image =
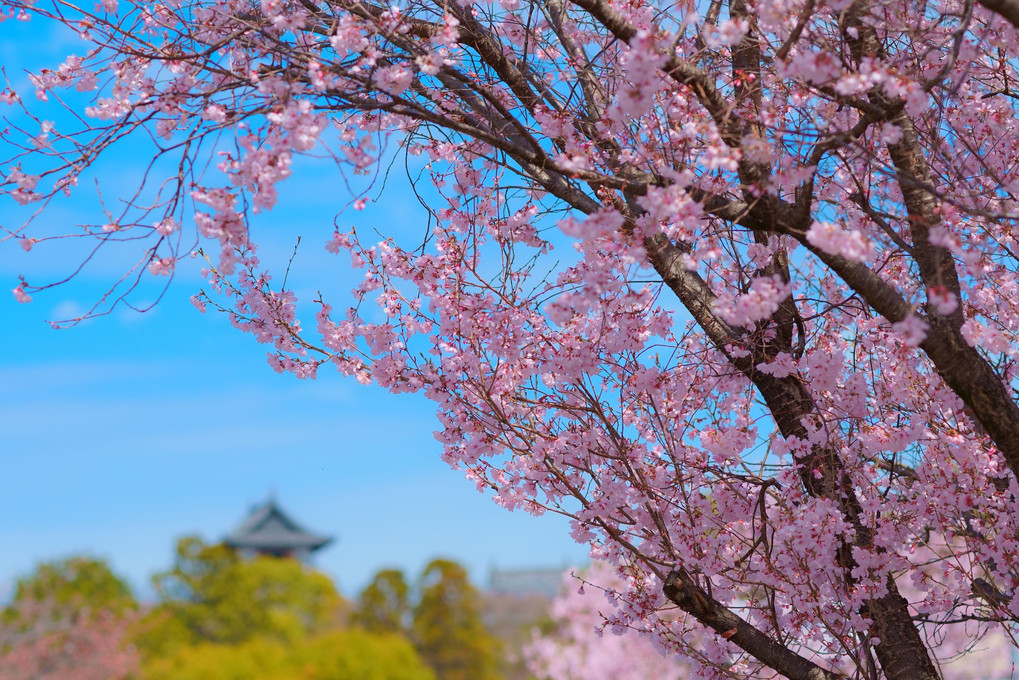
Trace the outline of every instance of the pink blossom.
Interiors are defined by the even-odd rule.
[[[156,224],[155,228],[158,233],[163,236],[168,236],[178,230],[179,226],[173,218],[167,217]]]
[[[34,191],[40,179],[38,175],[29,175],[22,172],[20,166],[9,168],[7,175],[7,180],[16,184],[19,189],[27,194]]]
[[[944,286],[938,286],[928,289],[928,302],[940,316],[950,316],[958,307],[959,302],[957,296],[951,292]]]
[[[767,363],[762,363],[757,365],[757,369],[774,376],[778,378],[782,378],[795,373],[798,369],[796,360],[789,353],[781,352],[773,360]]]
[[[630,585],[607,564],[595,561],[589,568],[576,574],[564,573],[562,593],[552,604],[550,612],[554,626],[546,633],[536,633],[523,652],[530,672],[542,680],[574,680],[581,677],[596,680],[644,680],[648,678],[659,678],[663,680],[681,680],[691,676],[691,665],[657,648],[654,640],[631,627],[614,627],[612,623],[623,619],[623,593]],[[690,632],[691,639],[700,637],[698,633]]]
[[[926,322],[913,313],[900,321],[892,324],[893,331],[900,337],[904,344],[910,347],[917,347],[925,340],[929,327]]]
[[[134,675],[139,665],[139,654],[128,643],[128,630],[136,618],[132,615],[119,617],[107,610],[68,617],[53,602],[19,601],[4,613],[15,616],[13,624],[5,620],[5,626],[0,626],[0,664],[3,680],[126,680]]]
[[[744,139],[742,145],[743,157],[751,162],[760,163],[769,163],[773,161],[775,156],[774,149],[764,140],[748,134]]]
[[[803,52],[794,51],[780,70],[781,73],[790,77],[799,77],[810,83],[825,84],[836,78],[840,71],[837,60],[829,53],[822,51],[815,52],[807,51]]]
[[[432,52],[426,55],[419,56],[415,58],[415,62],[424,75],[435,75],[439,73],[442,66],[444,65],[445,59],[437,53]]]
[[[87,92],[96,90],[99,86],[95,73],[91,71],[83,71],[79,76],[74,90],[81,92]]]
[[[928,241],[933,245],[946,248],[954,253],[960,253],[959,241],[945,225],[939,225],[928,232]]]
[[[36,136],[31,139],[31,143],[38,148],[43,149],[48,149],[52,147],[49,137],[54,125],[53,121],[42,121],[40,124],[40,131]]]
[[[400,65],[395,65],[382,68],[377,70],[374,76],[374,81],[381,90],[394,95],[398,95],[402,93],[410,86],[413,81],[413,74],[407,67]]]
[[[895,144],[901,139],[903,133],[901,128],[891,123],[882,123],[878,128],[878,137],[883,144]]]
[[[368,42],[356,18],[349,14],[343,14],[337,22],[335,32],[329,39],[330,44],[340,59],[352,52],[360,52],[367,46]]]
[[[435,33],[430,39],[433,46],[438,47],[450,47],[456,44],[459,39],[459,30],[460,20],[450,12],[443,15],[442,30]]]
[[[31,301],[32,297],[28,295],[25,291],[25,284],[21,283],[16,287],[11,290],[15,298],[19,303],[27,303]]]
[[[768,318],[778,309],[780,303],[791,295],[791,286],[776,276],[763,276],[755,279],[746,293],[736,296],[726,293],[719,295],[716,305],[717,312],[728,324],[750,328],[758,321]]]
[[[874,59],[865,59],[859,70],[845,75],[835,83],[834,88],[838,93],[844,96],[856,95],[870,90],[884,83],[889,77],[888,70],[876,65]]]
[[[117,99],[106,98],[98,100],[97,106],[86,107],[85,112],[87,116],[101,120],[114,120],[122,118],[130,112],[130,107],[127,102]]]
[[[308,74],[315,89],[324,92],[329,88],[332,78],[328,78],[321,65],[318,61],[311,60],[308,64]]]
[[[203,110],[202,117],[213,122],[221,123],[226,120],[226,112],[223,107],[217,104],[211,104]]]
[[[730,19],[721,22],[716,26],[706,31],[704,37],[705,44],[712,48],[726,47],[734,45],[742,40],[748,29],[748,25],[746,19]]]
[[[19,188],[7,193],[17,202],[22,205],[26,205],[41,200],[41,195],[32,191],[28,191]]]
[[[977,320],[970,318],[965,321],[961,329],[961,333],[969,345],[975,347],[981,347],[994,354],[1003,353],[1011,354],[1016,351],[1014,345],[1004,333],[997,329],[981,324]]]
[[[157,257],[152,259],[148,267],[149,272],[154,275],[161,276],[169,276],[174,270],[176,259],[171,257],[159,258]]]
[[[873,257],[874,250],[873,246],[863,234],[857,231],[846,230],[830,222],[813,222],[805,237],[809,243],[825,253],[841,256],[850,261],[865,263]]]
[[[339,253],[340,250],[348,248],[353,244],[349,234],[342,234],[338,231],[336,231],[327,243],[325,247],[328,252],[335,254]]]

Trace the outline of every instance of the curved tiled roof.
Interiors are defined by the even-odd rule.
[[[224,538],[224,542],[228,545],[238,548],[262,551],[281,552],[301,549],[312,551],[319,549],[332,541],[332,537],[321,536],[307,531],[280,509],[273,499],[261,506],[256,507],[243,522]]]

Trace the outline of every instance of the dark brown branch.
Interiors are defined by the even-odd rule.
[[[1015,27],[1019,28],[1019,0],[977,0],[981,5],[989,10],[998,14],[1009,22]]]
[[[923,318],[930,326],[920,347],[932,362],[937,372],[970,409],[1002,454],[1013,473],[1019,476],[1019,408],[1013,400],[1005,385],[980,353],[966,342],[953,319],[933,315]],[[746,213],[738,216],[737,223],[757,231],[786,234],[794,237],[830,268],[872,308],[892,323],[900,322],[917,311],[897,290],[866,265],[824,252],[808,242],[806,236],[809,215],[803,215],[799,208],[783,201],[774,201],[766,213],[759,208],[747,206]],[[719,208],[732,215],[735,204],[722,204]]]
[[[663,591],[666,597],[705,626],[717,632],[730,642],[745,650],[760,662],[792,680],[840,680],[847,677],[837,671],[824,669],[778,643],[732,612],[712,597],[699,586],[685,569],[680,568],[669,573],[665,580]]]
[[[711,293],[695,274],[687,271],[682,260],[682,251],[661,234],[646,239],[645,244],[651,263],[720,350],[727,353],[731,364],[751,381],[761,394],[783,437],[807,441],[809,435],[803,422],[817,412],[816,405],[801,378],[791,375],[779,378],[761,371],[756,366],[773,358],[764,342],[748,338],[750,355],[738,357],[728,353],[726,345],[731,342],[735,331],[716,316]],[[870,634],[883,640],[876,651],[886,676],[893,679],[937,680],[937,672],[910,614],[906,600],[900,595],[893,580],[888,579],[886,596],[866,602],[860,613],[873,621]],[[797,466],[802,484],[810,495],[835,501],[844,517],[854,528],[854,544],[842,543],[836,557],[843,572],[847,586],[851,591],[857,580],[851,575],[857,566],[852,547],[873,548],[873,532],[861,519],[863,513],[834,442],[812,445],[808,454],[797,457]],[[873,297],[884,297],[889,293],[905,306],[895,292],[866,267],[835,256],[826,257],[838,259],[837,264],[862,276],[864,269],[871,277],[864,282],[872,287],[885,286],[887,290],[871,291]],[[749,633],[737,640],[734,634],[732,640],[764,663],[790,678],[801,669],[772,666],[772,661],[759,656],[760,648],[744,646],[744,642],[755,646],[758,640]],[[715,610],[705,605],[706,616]],[[895,309],[897,313],[906,313],[906,309]]]
[[[742,134],[736,121],[731,114],[731,104],[725,95],[718,90],[708,73],[673,54],[669,56],[661,69],[677,83],[689,87],[718,126],[721,139],[731,148],[738,148],[742,142]],[[588,12],[618,39],[628,44],[637,32],[636,28],[621,14],[603,0],[571,0],[572,3]]]

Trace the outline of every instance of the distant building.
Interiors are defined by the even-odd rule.
[[[333,538],[315,534],[305,529],[282,510],[273,498],[261,506],[255,506],[241,524],[224,538],[224,543],[237,549],[245,556],[268,555],[282,557],[293,557],[302,561],[307,560],[313,552],[332,542]]]
[[[532,639],[536,628],[550,620],[551,606],[554,598],[561,594],[564,588],[564,575],[571,567],[564,566],[556,568],[500,569],[494,568],[490,569],[488,588],[483,594],[483,619],[487,628],[502,641],[506,659],[503,675],[508,680],[527,680],[533,677],[528,670],[523,655],[523,649]]]
[[[540,595],[551,600],[563,591],[563,576],[567,568],[561,568],[539,568],[502,570],[493,568],[490,572],[488,592],[499,595],[511,595],[515,596],[530,595]]]

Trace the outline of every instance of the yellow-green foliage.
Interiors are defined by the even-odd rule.
[[[113,572],[105,561],[89,557],[76,556],[39,564],[34,572],[18,581],[13,599],[0,620],[6,624],[25,625],[32,623],[23,620],[28,603],[45,603],[60,619],[72,620],[83,614],[95,614],[106,612],[119,616],[136,609],[137,605],[128,585]]]
[[[485,628],[480,611],[480,594],[470,583],[463,567],[449,560],[436,559],[426,567],[419,580],[417,604],[414,608],[411,635],[417,649],[426,662],[433,668],[440,680],[495,680],[499,677],[498,668],[500,657],[499,641]]]
[[[370,584],[362,590],[358,597],[356,607],[351,617],[352,624],[373,632],[406,632],[410,622],[410,590],[402,572],[394,569],[384,569],[377,573]]]
[[[439,680],[500,680],[498,669],[501,657],[499,641],[486,629],[481,617],[479,593],[468,580],[466,569],[451,560],[437,559],[429,563],[412,590],[401,571],[390,569],[379,571],[370,584],[359,594],[351,623],[368,631],[383,632],[400,632],[409,638],[422,658],[435,672]]]
[[[397,635],[372,634],[362,630],[354,629],[331,632],[293,644],[260,637],[238,645],[202,644],[179,649],[173,656],[150,661],[143,669],[142,680],[435,680],[434,674],[423,662],[406,639]]]
[[[229,547],[206,544],[193,536],[178,541],[177,555],[172,569],[153,578],[161,603],[145,618],[135,636],[136,644],[147,657],[173,654],[174,648],[205,643],[240,644],[257,637],[284,642],[294,642],[335,627],[341,618],[344,603],[330,578],[291,559],[261,557],[243,561]]]

